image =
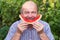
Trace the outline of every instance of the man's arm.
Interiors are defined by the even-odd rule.
[[[33,27],[36,29],[41,39],[42,40],[54,40],[54,38],[51,32],[49,24],[45,23],[44,26],[42,23],[36,22],[32,25],[35,25]]]
[[[16,27],[16,22],[12,24],[6,37],[4,40],[11,40],[11,39],[14,35],[16,33],[17,25]]]
[[[36,22],[32,25],[35,25],[33,27],[37,30],[39,37],[40,35],[41,40],[49,40],[49,39],[46,34],[45,34],[43,30],[44,30],[44,25],[38,22]]]
[[[21,33],[17,31],[14,35],[12,39],[10,40],[20,40],[21,34]]]
[[[45,27],[45,34],[48,36],[49,40],[55,40],[50,28],[50,25],[47,23]]]
[[[23,32],[23,31],[27,29],[27,23],[21,23],[19,24],[18,24],[16,33],[14,35],[11,40],[20,40],[21,35]]]
[[[44,39],[49,40],[55,40],[51,31],[49,24],[46,24],[46,26],[44,26],[44,33],[43,31],[39,34],[41,39],[44,40]]]
[[[48,36],[43,32],[39,33],[39,35],[41,39],[42,40],[49,40]]]

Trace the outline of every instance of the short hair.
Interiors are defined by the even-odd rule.
[[[30,3],[28,2],[32,3],[31,2],[36,6],[38,12],[38,8],[36,3],[32,1],[26,1],[22,6],[21,10],[20,8],[20,13],[23,13],[23,7],[25,3]]]

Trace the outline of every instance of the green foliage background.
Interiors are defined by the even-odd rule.
[[[17,20],[19,20],[19,16],[21,7],[24,2],[28,0],[0,0],[0,40],[4,40],[4,39],[6,36],[8,31],[11,24]],[[37,4],[39,13],[41,13],[43,15],[42,20],[43,20],[49,23],[53,34],[54,34],[55,40],[60,40],[60,33],[59,35],[60,31],[60,17],[59,19],[60,15],[60,0],[32,0]]]

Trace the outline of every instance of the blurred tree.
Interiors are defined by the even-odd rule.
[[[51,29],[53,33],[56,40],[60,40],[59,38],[60,38],[60,34],[59,33],[60,33],[60,18],[59,17],[60,17],[60,0],[31,0],[34,1],[37,5],[38,6],[38,12],[41,13],[43,15],[42,20],[43,20],[49,23],[51,27]],[[28,0],[0,0],[0,28],[1,30],[0,31],[2,31],[2,34],[0,34],[1,37],[0,37],[1,39],[0,40],[3,40],[4,37],[5,37],[6,34],[6,35],[9,27],[14,22],[17,20],[21,19],[19,18],[20,10],[23,3]],[[6,30],[7,30],[7,31],[3,31],[3,30],[5,30],[5,28],[7,28]],[[4,26],[8,26],[8,28]],[[6,32],[6,34],[3,33]],[[1,33],[1,32],[0,32]],[[4,37],[3,36],[4,36]]]

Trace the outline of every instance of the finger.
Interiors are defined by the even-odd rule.
[[[39,27],[37,25],[33,25],[33,28],[37,29]]]
[[[26,27],[22,27],[22,30],[26,30],[27,28]]]
[[[27,26],[29,24],[21,24],[21,26]]]
[[[27,23],[26,23],[21,23],[17,25],[22,26],[27,25]]]
[[[20,26],[23,28],[27,28],[27,26]]]
[[[42,25],[40,24],[42,23],[36,22],[33,24]]]
[[[33,26],[38,27],[38,25],[34,23]]]
[[[43,28],[43,27],[35,25],[34,24],[34,28],[37,30],[42,30]]]
[[[27,26],[19,25],[18,26],[19,29],[27,28]]]
[[[23,22],[21,23],[19,24],[28,24]]]
[[[33,27],[36,28],[40,29],[44,27],[43,26],[35,24],[34,25]]]
[[[26,26],[22,26],[18,27],[18,29],[22,30],[26,29]]]
[[[34,23],[34,25],[41,26],[45,26],[41,23],[38,22]]]

